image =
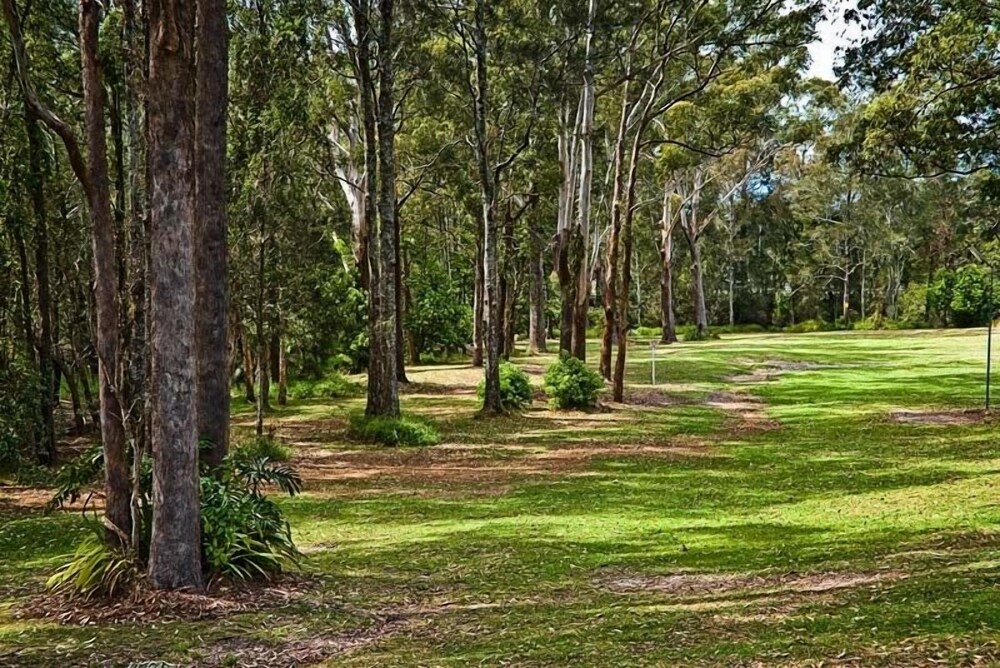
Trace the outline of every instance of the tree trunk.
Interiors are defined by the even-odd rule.
[[[576,274],[575,312],[572,339],[572,355],[581,360],[586,360],[587,337],[591,287],[591,274],[589,265],[590,249],[590,216],[593,173],[593,133],[595,98],[596,94],[592,50],[596,12],[596,0],[590,0],[585,47],[585,54],[580,123],[578,129],[580,154],[577,215],[573,246],[572,261]]]
[[[393,251],[395,258],[394,284],[395,298],[395,338],[396,378],[399,383],[408,383],[405,366],[406,350],[406,334],[404,326],[406,310],[408,303],[406,288],[403,278],[405,273],[404,260],[401,245],[401,223],[399,215],[399,207],[397,202],[393,226],[394,230]]]
[[[257,393],[255,431],[258,437],[264,434],[264,420],[267,413],[271,408],[269,403],[270,385],[269,353],[266,339],[264,335],[262,319],[259,319],[257,328],[258,332],[258,341],[256,366],[258,394]]]
[[[529,288],[529,354],[546,353],[546,336],[547,326],[546,322],[547,290],[544,263],[544,255],[541,236],[537,229],[530,229],[530,265]]]
[[[842,313],[842,316],[845,324],[847,324],[850,305],[850,272],[846,264],[845,265],[843,277]]]
[[[197,404],[194,390],[197,376],[196,362],[195,209],[195,6],[190,0],[154,0],[149,6],[150,34],[149,75],[149,120],[151,192],[152,356],[153,518],[148,577],[154,589],[202,588],[201,560],[198,455]]]
[[[397,201],[396,196],[395,126],[393,50],[393,0],[379,0],[379,28],[377,32],[378,81],[377,122],[378,193],[377,216],[369,249],[372,265],[379,268],[371,273],[370,295],[375,305],[370,325],[370,352],[366,414],[372,416],[399,416],[398,386],[396,369],[397,355],[396,273],[397,269],[395,242]]]
[[[692,294],[695,311],[695,324],[698,337],[704,336],[708,327],[706,306],[703,281],[703,270],[700,251],[700,237],[696,234],[691,234],[687,236],[691,254]]]
[[[256,404],[255,387],[254,380],[255,376],[252,353],[250,345],[245,334],[245,330],[241,329],[239,344],[242,352],[243,366],[243,373],[245,392],[245,399],[248,404]]]
[[[660,342],[664,344],[669,344],[677,341],[673,289],[673,237],[675,224],[669,190],[665,189],[661,235],[660,255],[661,259],[660,286],[661,318],[661,326],[662,330]]]
[[[73,413],[73,429],[72,433],[77,436],[82,435],[85,430],[85,424],[83,412],[83,407],[76,375],[70,367],[58,357],[55,360],[56,365],[61,368],[61,373],[65,378],[70,395]]]
[[[611,222],[606,256],[603,295],[604,319],[600,362],[599,367],[601,375],[606,379],[612,379],[611,359],[615,329],[616,299],[618,287],[618,258],[620,250],[619,246],[623,214],[623,201],[625,186],[625,174],[624,163],[629,114],[629,96],[630,82],[627,78],[624,88],[613,161],[614,181],[611,208]]]
[[[55,464],[57,455],[55,447],[55,431],[53,411],[58,398],[58,387],[54,385],[53,344],[49,271],[47,219],[44,188],[43,147],[37,120],[29,111],[26,115],[26,120],[29,149],[29,167],[31,182],[31,197],[35,221],[35,270],[40,331],[37,344],[40,394],[41,430],[38,446],[40,463],[50,466]]]
[[[279,339],[277,347],[279,360],[278,363],[278,392],[277,399],[278,405],[283,406],[287,405],[287,355],[285,346]]]
[[[476,242],[476,257],[474,273],[474,302],[472,364],[476,367],[482,367],[484,363],[484,301],[485,297],[483,269],[484,265],[482,236],[483,232],[481,225],[477,225]]]
[[[118,388],[119,310],[114,231],[110,202],[104,111],[104,90],[98,52],[98,32],[101,8],[95,0],[81,0],[80,26],[88,155],[86,171],[89,183],[95,278],[95,292],[97,324],[97,343],[101,430],[105,461],[107,538],[113,543],[126,544],[131,533],[131,515],[129,501],[129,476],[125,450],[126,440]]]
[[[731,260],[728,269],[727,288],[728,286],[728,316],[729,324],[732,328],[735,324],[734,297],[735,287],[735,269]]]
[[[495,218],[496,199],[496,186],[491,169],[487,133],[488,96],[487,37],[485,22],[485,0],[476,0],[474,7],[474,38],[475,58],[474,121],[479,182],[481,194],[483,239],[484,326],[485,332],[485,386],[483,412],[487,414],[498,414],[503,412],[500,390],[499,362],[500,332],[498,293],[497,231]]]
[[[206,462],[211,466],[219,466],[228,451],[229,434],[228,313],[228,272],[226,194],[226,119],[228,104],[228,42],[225,0],[197,0],[197,59],[195,147],[196,201],[195,219],[196,291],[197,418],[199,439],[207,440],[213,445],[206,455]]]

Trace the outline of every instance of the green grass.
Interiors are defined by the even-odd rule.
[[[808,665],[854,661],[853,665],[974,664],[976,655],[1000,661],[1000,505],[1000,447],[992,421],[951,424],[900,423],[889,418],[892,410],[949,410],[981,406],[985,334],[980,330],[742,335],[656,349],[658,387],[650,388],[650,347],[636,344],[627,373],[632,393],[655,393],[662,400],[590,413],[554,413],[538,402],[523,414],[487,419],[477,416],[477,371],[456,363],[408,370],[417,387],[403,394],[404,412],[435,421],[442,435],[435,448],[383,448],[351,442],[346,436],[349,417],[363,406],[363,398],[293,400],[268,419],[308,479],[304,495],[282,501],[307,559],[308,592],[267,610],[193,622],[74,626],[16,618],[16,611],[85,532],[83,521],[71,513],[46,516],[0,500],[0,665],[125,665],[138,658],[203,663],[227,638],[244,637],[264,648],[309,638],[345,639],[385,626],[386,634],[325,658],[329,666],[431,666]],[[679,573],[694,582],[707,573],[741,579],[741,586],[664,591],[651,586]],[[856,582],[837,588],[796,589],[786,584],[803,575]],[[792,362],[800,364],[767,380],[733,383],[731,377]],[[517,357],[537,388],[551,356]],[[722,392],[759,398],[744,414],[717,401]],[[252,415],[236,411],[235,430],[252,429]],[[623,577],[645,586],[621,591],[608,584]]]

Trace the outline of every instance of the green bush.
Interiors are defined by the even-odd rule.
[[[347,434],[350,439],[366,443],[373,443],[388,446],[429,446],[437,444],[440,439],[437,429],[430,423],[410,417],[403,416],[396,418],[377,416],[367,416],[363,414],[356,414],[351,417]]]
[[[275,487],[290,495],[299,494],[303,481],[291,468],[264,457],[253,457],[235,452],[217,470],[202,470],[200,504],[203,569],[208,579],[225,578],[244,580],[268,578],[299,565],[301,556],[292,540],[289,525],[279,506],[264,494],[265,487]],[[52,591],[88,598],[116,596],[133,587],[139,579],[147,556],[151,524],[151,498],[152,476],[148,458],[142,467],[140,513],[140,543],[138,555],[108,546],[103,539],[103,529],[98,527],[97,536],[87,538],[47,582]],[[66,490],[61,490],[55,498],[72,498]]]
[[[916,282],[907,286],[900,296],[898,311],[898,320],[907,323],[922,323],[926,321],[927,317],[929,294],[927,284]]]
[[[713,331],[719,334],[750,334],[765,333],[769,331],[768,327],[755,323],[746,323],[742,324],[726,325],[712,328]]]
[[[991,299],[989,281],[989,269],[980,265],[968,264],[958,269],[955,273],[955,279],[950,306],[952,322],[958,327],[968,327],[984,325],[989,319],[991,310],[995,309],[995,296],[993,297],[994,305],[990,304]]]
[[[0,360],[0,472],[13,472],[25,465],[35,462],[37,453],[30,451],[27,435],[38,428],[36,410],[39,388],[36,374],[30,371],[29,367],[18,360],[7,362]]]
[[[531,404],[533,392],[527,374],[518,366],[509,362],[502,362],[499,369],[500,381],[500,390],[502,405],[505,410],[517,410]],[[485,396],[485,378],[479,384],[477,389],[478,399],[483,400]]]
[[[563,352],[559,360],[548,369],[544,377],[545,389],[550,398],[550,402],[554,407],[562,409],[573,408],[589,408],[595,405],[599,394],[604,386],[604,381],[598,373],[586,366],[584,362]]]
[[[294,382],[289,393],[293,398],[301,400],[318,399],[338,399],[359,396],[362,392],[362,387],[339,373],[334,373],[320,380],[302,380]]]
[[[119,549],[109,546],[103,539],[101,527],[95,527],[95,533],[86,537],[72,556],[69,562],[58,568],[46,583],[46,587],[53,592],[81,597],[87,599],[98,597],[114,597],[131,589],[140,576],[133,557]]]
[[[291,537],[290,526],[279,507],[260,491],[265,484],[277,484],[290,494],[297,493],[301,487],[301,480],[285,467],[270,465],[265,458],[235,465],[230,475],[220,477],[206,476],[201,479],[202,552],[207,574],[211,578],[225,577],[240,580],[266,579],[297,566],[301,557]]]
[[[264,458],[274,462],[285,462],[291,459],[293,452],[291,447],[279,441],[272,434],[256,436],[250,440],[239,443],[233,448],[233,456],[235,460],[245,461]]]
[[[818,319],[811,319],[802,321],[784,328],[783,331],[790,333],[809,333],[829,331],[836,329],[834,325]]]
[[[716,340],[720,338],[719,334],[715,331],[711,329],[707,329],[699,333],[698,329],[695,327],[685,330],[680,337],[683,342],[694,342],[712,340]]]

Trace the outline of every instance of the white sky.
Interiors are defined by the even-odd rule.
[[[845,9],[856,4],[854,0],[827,0],[826,7],[826,18],[819,23],[817,30],[819,39],[808,47],[812,62],[807,75],[833,80],[833,68],[838,59],[835,51],[837,47],[849,44],[851,39],[860,35],[860,28],[856,25],[846,26],[843,20],[843,14]]]

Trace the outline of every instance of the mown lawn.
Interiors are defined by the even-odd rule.
[[[458,365],[411,369],[404,410],[436,419],[444,441],[434,448],[385,450],[345,442],[346,418],[363,400],[294,402],[273,416],[277,436],[293,444],[307,493],[283,502],[307,558],[305,572],[283,596],[259,609],[195,621],[76,625],[26,618],[17,611],[40,591],[45,576],[87,529],[78,514],[42,515],[19,491],[0,489],[0,666],[124,665],[153,658],[177,665],[285,665],[298,658],[340,666],[422,666],[885,665],[989,665],[1000,660],[1000,530],[1000,449],[993,420],[961,409],[982,407],[984,336],[980,331],[727,336],[723,340],[658,348],[657,387],[650,387],[649,346],[636,345],[629,370],[629,406],[612,405],[596,413],[555,413],[539,401],[525,415],[486,421],[475,416],[477,371]],[[538,383],[549,358],[517,358]],[[236,432],[248,430],[252,416],[238,406]]]

